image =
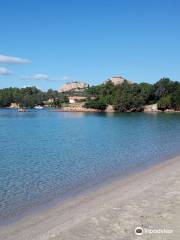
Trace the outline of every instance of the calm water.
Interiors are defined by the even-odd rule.
[[[120,176],[126,171],[151,164],[180,154],[180,114],[176,113],[164,114],[151,114],[137,113],[106,115],[108,114],[98,114],[68,113],[52,112],[44,110],[22,113],[12,110],[0,110],[0,219],[1,223],[13,218],[31,209],[56,198],[62,199],[66,194],[74,192],[80,188],[85,189],[94,183],[99,182],[108,177],[117,174]]]

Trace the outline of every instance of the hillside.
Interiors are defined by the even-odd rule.
[[[115,111],[124,112],[135,112],[144,111],[144,106],[158,103],[157,104],[157,108],[162,111],[165,111],[166,109],[180,111],[180,83],[176,81],[172,81],[168,78],[163,78],[154,84],[144,83],[138,83],[140,84],[130,82],[124,79],[120,84],[115,84],[110,80],[100,85],[95,86],[88,88],[86,92],[87,96],[96,98],[94,99],[90,99],[85,103],[85,107],[89,108],[93,108],[102,110],[106,109],[108,105],[112,105]]]

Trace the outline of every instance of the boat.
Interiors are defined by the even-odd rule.
[[[37,105],[39,106],[35,106],[34,109],[39,109],[37,110],[42,109],[43,109],[43,106]]]
[[[24,108],[20,108],[19,107],[18,112],[25,112],[28,111]]]

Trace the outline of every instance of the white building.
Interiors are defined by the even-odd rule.
[[[81,96],[72,96],[68,97],[70,105],[71,104],[78,102],[82,102],[86,100],[88,98]]]

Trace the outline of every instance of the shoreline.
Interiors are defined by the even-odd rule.
[[[83,108],[85,107],[78,108],[80,107],[75,108],[70,106],[66,107],[58,108],[49,107],[45,106],[44,109],[47,109],[53,112],[65,112],[82,113],[180,113],[180,110],[166,109],[165,111],[159,110],[151,110],[145,111],[147,110],[139,111],[128,111],[122,112],[114,110],[102,110],[90,108]],[[5,107],[1,107],[1,109],[8,109],[13,110],[17,110],[20,108]],[[30,108],[25,108],[28,109],[32,110],[36,110],[38,109]]]
[[[98,220],[98,228],[104,228],[103,224],[98,218],[100,215],[100,219],[106,215],[108,211],[110,215],[114,214],[115,209],[123,211],[127,203],[131,201],[138,204],[137,199],[143,195],[147,191],[142,201],[148,202],[148,194],[155,191],[157,196],[154,196],[154,200],[158,200],[162,195],[159,191],[159,196],[156,188],[160,187],[161,191],[162,191],[167,180],[167,192],[172,190],[171,188],[172,179],[180,182],[180,162],[180,156],[179,156],[172,159],[161,162],[149,167],[142,171],[134,173],[123,178],[117,179],[111,182],[98,187],[98,188],[93,191],[87,192],[79,196],[76,196],[62,203],[60,203],[51,208],[38,213],[27,216],[18,221],[6,226],[1,226],[0,240],[14,240],[31,239],[35,240],[44,239],[66,239],[94,239],[98,238],[96,226],[91,229],[94,233],[93,237],[85,238],[78,236],[82,232],[86,232],[87,237],[91,234],[90,229],[86,227],[97,223],[93,219]],[[77,229],[77,236],[72,235],[73,229]],[[131,210],[125,214],[127,214],[126,219]],[[123,229],[123,225],[118,231]],[[165,207],[168,203],[164,203]],[[113,223],[117,225],[117,221]],[[122,236],[126,236],[122,232]],[[132,230],[131,232],[128,234],[132,234]],[[112,239],[116,239],[113,236]],[[179,193],[178,198],[180,199]],[[172,204],[173,199],[171,199]],[[172,208],[175,203],[173,203]]]

